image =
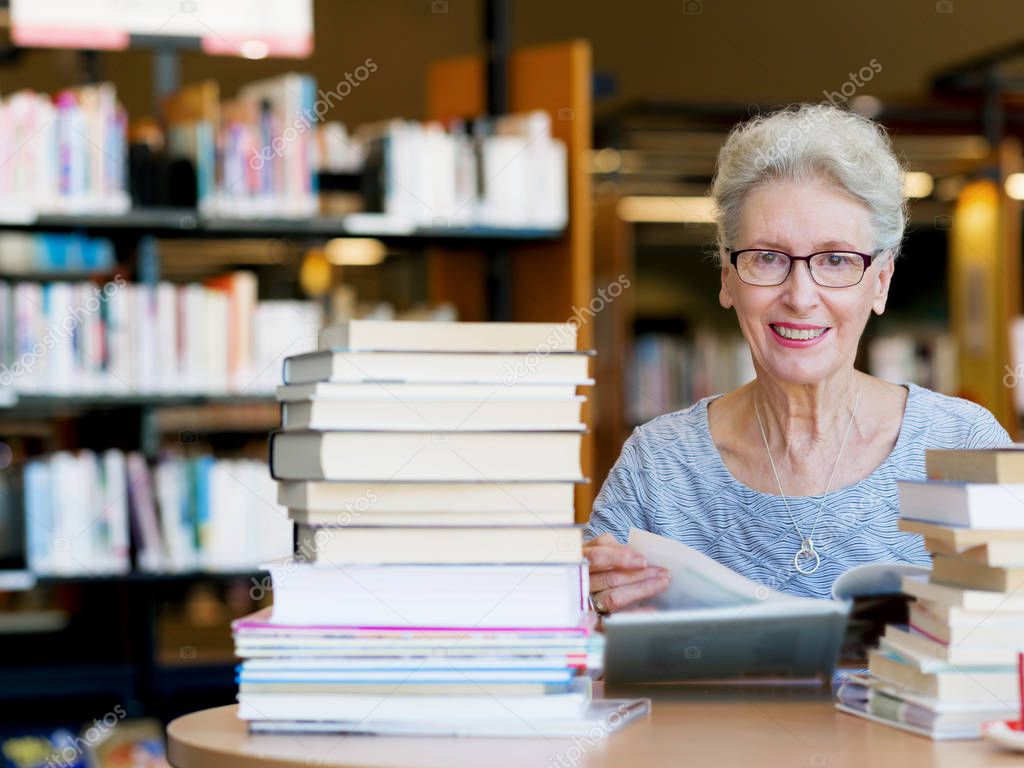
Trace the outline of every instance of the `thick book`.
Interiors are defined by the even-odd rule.
[[[982,708],[953,712],[937,710],[917,704],[910,700],[897,688],[892,688],[893,694],[872,690],[866,700],[854,703],[837,701],[835,705],[837,710],[874,722],[899,729],[937,741],[952,740],[977,739],[981,734],[981,724],[994,719],[1006,719],[1006,707],[1000,709],[986,705]]]
[[[507,737],[551,738],[584,737],[599,731],[602,735],[621,729],[624,725],[650,714],[651,699],[593,699],[586,710],[572,718],[535,718],[522,720],[503,718],[485,721],[442,720],[422,723],[396,722],[327,721],[320,719],[313,721],[286,720],[276,721],[259,720],[250,722],[250,730],[255,733],[285,733],[292,732],[347,733],[406,736]]]
[[[970,483],[1024,484],[1024,449],[1018,448],[955,450],[930,449],[926,451],[926,474],[929,479]]]
[[[558,693],[567,687],[565,683],[552,684],[541,682],[490,682],[467,679],[460,682],[444,682],[415,680],[415,676],[408,680],[402,675],[380,682],[336,682],[329,678],[296,682],[267,681],[261,678],[248,678],[243,674],[239,679],[239,694],[312,694],[375,695],[390,694],[399,696],[420,697],[429,707],[428,697],[460,695],[481,695],[508,696],[541,695]]]
[[[279,667],[288,662],[326,667],[336,663],[352,662],[357,665],[376,664],[392,661],[419,666],[432,664],[439,659],[470,664],[480,659],[501,658],[511,665],[553,665],[581,670],[600,667],[603,648],[603,635],[594,631],[590,614],[574,627],[459,627],[379,626],[285,625],[272,620],[269,609],[232,623],[237,656],[249,662],[261,661]]]
[[[966,610],[999,612],[1004,611],[1024,611],[1024,595],[1016,594],[1008,594],[947,584],[942,584],[922,578],[908,577],[902,580],[902,589],[909,595],[925,600],[962,608]]]
[[[278,482],[278,504],[293,510],[303,509],[311,511],[358,514],[384,513],[481,512],[523,512],[529,510],[574,510],[575,481],[497,483],[487,478],[464,482],[376,482],[372,483],[311,481]]]
[[[910,626],[946,644],[961,646],[997,646],[1002,645],[1015,646],[1019,643],[1015,638],[1024,637],[1024,614],[1005,614],[989,615],[976,613],[972,617],[941,609],[931,610],[926,603],[915,602],[909,606],[909,622]]]
[[[927,541],[937,543],[942,547],[942,551],[949,550],[961,552],[993,542],[1004,542],[1015,545],[1024,544],[1024,529],[987,529],[962,527],[901,518],[898,523],[900,530],[923,536]]]
[[[1024,539],[995,541],[959,549],[942,541],[925,537],[924,541],[925,547],[930,553],[957,556],[967,560],[990,566],[1011,566],[1024,564]]]
[[[956,554],[967,560],[990,566],[1001,567],[1020,565],[1024,564],[1024,539],[1013,541],[994,541],[964,550]]]
[[[497,397],[507,400],[570,400],[576,396],[576,383],[524,383],[510,386],[500,383],[416,383],[385,381],[360,381],[356,382],[314,382],[298,384],[282,384],[277,387],[276,396],[279,401],[288,402],[302,401],[310,399],[331,400],[345,400],[392,399],[402,402],[464,400],[477,401]]]
[[[405,401],[389,396],[383,399],[341,400],[316,398],[301,402],[282,402],[282,429],[287,430],[340,430],[359,429],[413,431],[453,430],[472,431],[536,431],[540,430],[581,431],[585,428],[580,420],[583,397],[548,401],[513,399],[502,399],[500,391],[493,397],[474,400],[427,400]]]
[[[375,658],[337,658],[323,657],[257,658],[245,660],[241,666],[241,675],[253,681],[258,680],[283,685],[313,683],[331,678],[340,678],[353,683],[379,682],[381,676],[395,677],[398,684],[406,681],[397,673],[410,672],[410,655],[394,655]],[[566,656],[553,654],[547,657],[515,658],[491,654],[458,657],[440,653],[430,657],[416,659],[415,674],[407,679],[421,685],[426,684],[422,678],[435,678],[446,682],[470,682],[476,672],[502,675],[501,683],[519,682],[535,677],[537,672],[548,684],[570,681],[578,664],[567,663]]]
[[[945,662],[959,666],[986,665],[996,664],[1009,666],[1016,663],[1017,651],[1004,645],[996,646],[977,646],[951,645],[923,634],[919,630],[890,624],[886,626],[879,644],[902,655],[913,655]]]
[[[574,563],[583,559],[581,526],[458,527],[425,526],[397,528],[344,526],[340,527],[314,527],[298,525],[295,545],[302,557],[312,562],[324,561],[334,564],[409,564],[416,563],[457,564]]]
[[[328,326],[321,331],[319,348],[324,350],[334,348],[355,351],[457,351],[480,352],[530,352],[543,353],[576,351],[577,329],[570,323],[395,321],[352,320]]]
[[[470,661],[485,656],[498,656],[509,661],[554,661],[563,666],[582,670],[601,668],[603,647],[601,635],[556,628],[492,628],[481,630],[471,628],[375,627],[330,627],[309,625],[289,626],[273,624],[270,632],[261,632],[246,628],[237,629],[234,636],[236,656],[248,660],[278,661],[282,656],[300,661],[315,658],[318,664],[326,660],[347,659],[368,663],[383,659],[399,659],[417,665],[439,655]]]
[[[924,666],[911,658],[876,648],[869,653],[869,668],[871,675],[911,693],[936,698],[978,703],[987,702],[998,705],[1017,696],[1017,676],[1012,668],[959,667],[951,664],[932,665]]]
[[[940,481],[906,481],[897,481],[901,518],[952,526],[962,526],[977,529],[1024,529],[1024,484],[1012,485],[1003,485],[995,483],[971,483]]]
[[[451,512],[447,511],[391,512],[374,510],[362,514],[353,508],[352,510],[322,510],[288,509],[290,520],[306,526],[345,526],[354,522],[363,527],[383,527],[450,526],[471,527],[500,526],[512,527],[567,526],[575,523],[575,512],[571,509],[549,510],[524,508],[508,511],[488,511],[484,512],[462,511]]]
[[[268,566],[274,598],[273,625],[435,627],[577,627],[586,612],[589,584],[589,572],[586,560],[573,563],[510,565],[317,565],[288,560]]]
[[[670,568],[673,576],[667,591],[644,604],[655,610],[618,612],[605,619],[606,651],[605,679],[610,683],[661,682],[677,679],[712,680],[736,677],[769,679],[783,677],[830,681],[843,639],[850,610],[848,601],[804,598],[782,594],[748,579],[685,544],[638,529],[631,529],[628,544],[646,557],[648,564]],[[872,571],[874,575],[864,580],[877,584],[884,574]]]
[[[1024,566],[994,567],[955,556],[936,554],[933,558],[932,579],[937,582],[981,590],[1010,593],[1024,586]]]
[[[1024,623],[1024,611],[1019,610],[969,610],[943,602],[917,598],[913,604],[926,612],[936,620],[952,626],[972,624],[980,625],[990,621],[993,626],[1009,626],[1019,623]],[[966,638],[957,645],[970,645]]]
[[[395,481],[575,481],[583,478],[580,454],[582,435],[577,432],[436,432],[355,431],[308,432],[273,432],[270,442],[270,470],[277,480]]]
[[[520,354],[508,353],[372,352],[326,351],[296,355],[285,360],[284,379],[286,384],[321,382],[369,382],[378,381],[420,383],[491,383],[510,387],[531,383],[592,384],[589,374],[589,356],[583,353]]]
[[[318,660],[307,659],[307,670],[287,669],[276,671],[253,669],[246,662],[242,665],[239,682],[244,684],[261,685],[266,692],[296,692],[300,689],[309,689],[315,693],[315,686],[327,684],[352,686],[353,692],[359,693],[362,686],[388,684],[397,687],[420,685],[440,686],[474,684],[498,686],[503,685],[537,685],[543,689],[532,692],[543,693],[556,690],[556,686],[568,683],[575,677],[575,670],[567,667],[546,667],[542,665],[531,667],[497,664],[472,666],[463,665],[458,668],[409,668],[412,664],[404,668],[376,668],[376,661],[365,659],[361,669],[331,669],[319,667]]]
[[[371,695],[317,694],[240,694],[238,715],[243,720],[319,720],[364,721],[369,724],[399,721],[405,723],[424,723],[451,720],[473,722],[522,719],[528,721],[533,720],[578,718],[590,703],[590,679],[579,678],[567,693],[520,696],[497,696],[484,693],[465,696],[441,696],[430,699],[429,706],[420,697],[382,694]]]

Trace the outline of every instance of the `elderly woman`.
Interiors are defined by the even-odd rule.
[[[593,605],[600,613],[619,610],[666,590],[668,575],[625,546],[630,528],[636,527],[684,542],[749,578],[788,594],[827,597],[837,576],[859,564],[884,561],[928,565],[930,561],[920,537],[899,532],[897,479],[924,479],[926,448],[996,448],[1012,441],[985,407],[910,384],[890,384],[853,368],[860,338],[871,313],[883,313],[906,221],[902,168],[883,129],[868,119],[828,105],[804,105],[753,119],[733,129],[720,151],[711,192],[716,205],[722,307],[733,309],[751,352],[757,378],[731,392],[704,398],[683,410],[656,418],[633,431],[596,499],[586,533]]]

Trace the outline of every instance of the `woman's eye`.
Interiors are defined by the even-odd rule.
[[[758,260],[763,264],[770,264],[774,263],[777,258],[777,254],[770,252],[762,252],[758,254]]]

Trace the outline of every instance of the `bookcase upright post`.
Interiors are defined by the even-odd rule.
[[[586,40],[572,41],[513,51],[509,59],[509,112],[540,110],[550,113],[554,137],[566,143],[568,152],[569,216],[565,234],[555,242],[520,244],[510,251],[509,290],[511,311],[507,319],[516,321],[565,322],[575,317],[574,311],[588,306],[593,296],[592,210],[589,159],[592,142],[591,86],[592,74],[591,47]],[[431,302],[453,302],[463,320],[492,320],[494,309],[480,299],[487,294],[487,254],[433,249],[428,256],[428,284]],[[485,61],[479,55],[442,60],[430,66],[427,76],[427,119],[438,120],[476,117],[486,113]],[[576,495],[577,521],[585,521],[602,478],[594,476],[594,436],[588,432],[583,444],[583,469],[592,482],[579,486]],[[578,336],[580,349],[594,348],[594,318],[580,323]],[[589,431],[593,429],[592,403],[589,399],[582,414]]]

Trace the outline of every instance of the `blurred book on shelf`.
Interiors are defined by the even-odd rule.
[[[5,160],[0,170],[0,219],[29,222],[39,213],[81,214],[86,213],[119,214],[129,209],[130,202],[127,190],[126,159],[126,114],[118,101],[113,83],[98,83],[63,90],[52,96],[27,90],[16,91],[0,100],[0,147]]]
[[[158,720],[146,718],[129,718],[124,706],[119,703],[110,708],[103,716],[84,723],[45,728],[20,728],[14,725],[7,725],[0,730],[0,765],[4,768],[121,768],[128,766],[140,768],[170,768],[166,760],[163,727]]]
[[[317,148],[314,107],[317,86],[312,75],[290,73],[244,85],[236,98],[221,104],[216,83],[210,80],[198,85],[185,87],[168,102],[169,119],[172,114],[181,118],[169,131],[169,139],[178,136],[181,156],[194,160],[197,206],[202,215],[231,218],[308,218],[318,213],[316,157]]]
[[[173,204],[196,205],[202,215],[217,218],[308,218],[319,213],[344,215],[346,226],[353,231],[410,232],[421,227],[438,229],[478,227],[562,229],[569,213],[566,145],[552,137],[550,115],[541,111],[448,124],[394,119],[349,130],[339,122],[322,122],[315,80],[308,74],[290,73],[243,86],[235,99],[220,102],[218,85],[211,80],[183,87],[164,103]],[[319,173],[350,177],[351,182],[330,190],[321,205]]]
[[[956,394],[958,389],[958,364],[956,340],[953,334],[936,332],[894,333],[877,336],[867,341],[867,372],[874,376],[896,384],[911,382],[945,394]]]
[[[112,273],[116,266],[113,246],[109,238],[89,237],[79,233],[36,233],[2,232],[0,236],[0,274],[5,275],[59,273],[81,274],[86,273]]]
[[[255,275],[237,272],[200,284],[131,284],[119,276],[103,285],[90,282],[0,283],[0,389],[26,395],[179,395],[270,394],[276,386],[284,356],[314,349],[321,311],[314,302],[291,300],[258,301]]]
[[[307,219],[318,215],[339,216],[349,231],[407,233],[422,229],[444,230],[474,228],[561,230],[568,219],[568,172],[566,144],[552,137],[551,116],[543,110],[443,124],[395,119],[354,128],[323,119],[332,105],[309,74],[289,73],[244,84],[233,99],[222,99],[218,83],[211,79],[184,85],[163,100],[161,122],[142,116],[129,125],[110,82],[66,89],[53,96],[20,90],[1,100],[0,146],[8,160],[0,170],[0,220],[31,222],[40,214],[122,214],[134,207],[183,207],[211,219]],[[320,175],[334,178],[321,200]]]
[[[92,728],[83,728],[86,738],[75,741],[83,741],[87,745],[85,751],[89,768],[122,768],[129,765],[141,768],[171,768],[167,760],[163,724],[157,719],[129,718],[120,720],[115,727],[98,728],[94,723]],[[113,712],[122,718],[125,710],[118,706]],[[99,735],[93,741],[88,735],[96,730]]]
[[[77,747],[80,739],[76,726],[66,726],[42,728],[20,728],[8,726],[0,730],[0,764],[7,768],[46,768],[59,763],[64,768],[90,768],[86,755]]]
[[[643,423],[659,415],[687,407],[705,396],[731,391],[755,377],[748,345],[741,336],[719,334],[709,331],[699,331],[689,338],[666,334],[642,334],[635,339],[632,370],[629,379],[629,414],[634,424]]]
[[[152,469],[141,455],[112,449],[99,453],[87,450],[54,453],[28,461],[24,469],[24,520],[27,565],[38,575],[110,575],[130,572],[134,553],[136,570],[147,572],[217,571],[253,569],[268,559],[286,556],[291,550],[292,524],[274,498],[275,490],[263,462],[244,459],[217,459],[211,456],[191,457],[164,456]]]
[[[552,137],[550,114],[539,111],[480,119],[468,124],[456,120],[447,125],[397,120],[359,127],[353,137],[365,147],[362,174],[366,213],[349,217],[346,221],[353,230],[411,231],[417,228],[452,228],[481,227],[562,229],[568,218],[568,170],[565,144]]]
[[[926,450],[927,481],[899,481],[901,531],[921,536],[934,561],[930,575],[903,577],[902,590],[912,598],[907,624],[887,624],[877,646],[869,655],[869,674],[843,683],[836,706],[845,711],[936,739],[980,738],[983,722],[1016,718],[1019,714],[1017,660],[1024,634],[1024,601],[1018,593],[1024,582],[1024,498],[1014,491],[1022,480],[1019,450]]]

